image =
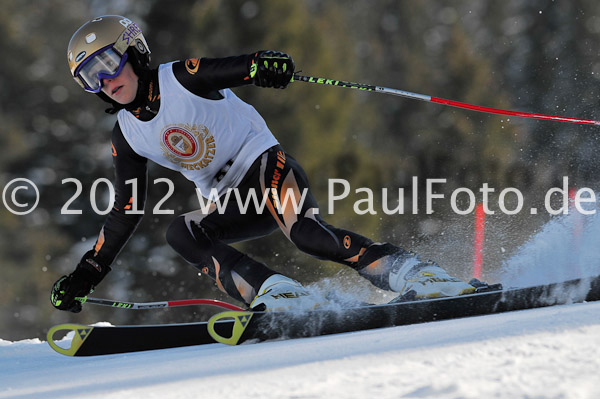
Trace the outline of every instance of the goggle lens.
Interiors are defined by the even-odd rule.
[[[102,79],[113,78],[119,75],[123,68],[127,60],[127,53],[121,56],[111,47],[99,50],[96,54],[94,54],[78,67],[76,74],[84,85],[84,89],[89,92],[96,93],[100,92],[102,88]]]

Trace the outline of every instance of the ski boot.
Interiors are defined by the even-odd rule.
[[[255,311],[306,311],[313,310],[327,303],[326,299],[310,292],[298,282],[285,276],[279,274],[275,274],[268,278],[261,286],[256,296],[250,305],[250,308]]]
[[[447,272],[434,262],[430,261],[422,261],[415,253],[409,252],[395,261],[389,275],[389,284],[391,289],[401,294],[390,303],[431,298],[457,296],[476,292],[476,287],[448,274]]]

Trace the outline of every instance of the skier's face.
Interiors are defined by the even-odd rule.
[[[138,77],[134,72],[131,64],[127,61],[120,74],[115,77],[111,78],[102,79],[102,91],[111,99],[121,104],[129,104],[134,100],[137,93],[138,85]]]

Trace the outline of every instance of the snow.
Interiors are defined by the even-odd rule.
[[[521,287],[563,281],[580,277],[588,277],[600,274],[600,254],[598,250],[598,238],[600,234],[600,214],[585,216],[577,212],[573,212],[566,216],[553,219],[549,222],[530,240],[520,247],[519,251],[504,263],[501,274],[498,278],[506,287]]]
[[[225,397],[248,398],[268,397],[291,398],[488,398],[599,398],[600,394],[597,376],[600,371],[600,303],[592,302],[471,318],[321,337],[243,345],[232,347],[219,344],[88,358],[72,358],[57,354],[46,343],[36,339],[13,342],[0,340],[0,398],[167,398],[218,398]]]
[[[46,342],[35,339],[11,342],[0,339],[0,399],[87,398],[131,399],[136,398],[300,398],[414,398],[437,399],[503,398],[544,399],[600,399],[600,385],[597,381],[600,370],[600,301],[444,321],[320,337],[242,345],[234,347],[218,344],[108,356],[73,358],[55,353]],[[573,236],[573,218],[560,218],[551,222],[505,263],[504,283],[537,283],[560,280],[576,271],[578,275],[600,274],[596,241],[600,231],[598,217],[576,224],[580,237],[576,251],[563,244]],[[68,336],[63,345],[68,347]]]

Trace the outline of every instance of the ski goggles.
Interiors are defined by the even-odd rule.
[[[102,88],[102,79],[113,78],[119,75],[126,63],[128,57],[126,51],[122,56],[110,45],[99,50],[92,54],[86,61],[79,65],[75,72],[75,76],[86,91],[93,93],[99,93]]]

